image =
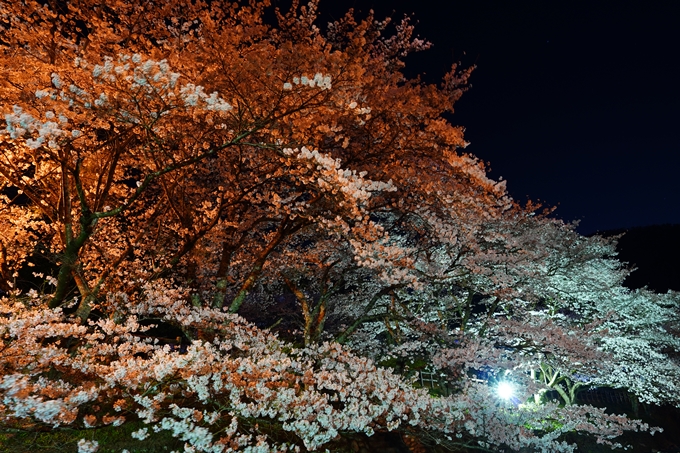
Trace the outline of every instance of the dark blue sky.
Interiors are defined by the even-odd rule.
[[[438,81],[454,61],[477,66],[471,80],[472,86],[457,105],[451,121],[466,128],[467,150],[491,164],[491,177],[507,179],[510,193],[521,202],[528,198],[558,207],[555,215],[567,221],[581,219],[579,231],[586,234],[601,230],[680,222],[680,182],[677,174],[680,162],[680,3],[675,1],[496,0],[455,1],[438,0],[321,0],[322,22],[341,15],[351,6],[364,13],[373,7],[379,18],[390,15],[396,20],[409,13],[418,23],[417,34],[435,44],[432,49],[409,58],[407,75],[423,74],[426,81]]]

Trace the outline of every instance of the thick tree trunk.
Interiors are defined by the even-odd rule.
[[[274,237],[259,254],[248,275],[242,285],[239,291],[232,301],[229,308],[229,313],[237,313],[249,292],[259,277],[266,262],[269,256],[288,234],[295,230],[299,229],[300,226],[290,229],[287,228],[287,219],[282,221]]]
[[[242,286],[230,305],[229,310],[230,313],[237,313],[249,292],[259,277],[266,262],[269,256],[284,239],[308,225],[307,221],[301,220],[291,221],[287,216],[281,222],[273,238],[260,253],[257,258]]]
[[[213,297],[213,307],[219,308],[223,307],[229,282],[227,278],[233,254],[238,247],[228,241],[225,240],[222,245],[222,252],[219,266],[216,275],[215,293]]]
[[[7,263],[7,251],[4,243],[0,242],[0,290],[7,292],[11,291],[11,284],[10,286],[11,277]]]
[[[320,297],[318,302],[314,305],[307,297],[297,286],[293,281],[284,276],[283,277],[286,284],[300,302],[304,319],[304,332],[303,334],[305,346],[316,343],[323,331],[326,315],[326,305],[330,293],[326,291]]]

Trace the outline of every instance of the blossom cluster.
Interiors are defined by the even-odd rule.
[[[502,406],[484,384],[467,384],[465,392],[436,398],[390,370],[378,367],[368,358],[356,356],[337,343],[324,343],[304,348],[294,348],[232,314],[189,306],[157,292],[148,291],[149,300],[121,323],[102,320],[83,326],[67,319],[60,310],[26,309],[18,313],[5,298],[2,302],[4,315],[0,328],[7,347],[0,353],[3,369],[7,370],[0,386],[0,414],[4,420],[40,422],[54,427],[71,425],[89,427],[118,422],[123,407],[155,431],[168,430],[194,451],[226,452],[249,446],[275,452],[295,445],[278,441],[270,434],[247,428],[246,420],[269,419],[295,435],[307,450],[315,450],[337,439],[341,432],[372,433],[406,428],[428,430],[443,439],[472,436],[486,443],[515,448],[539,444],[560,451],[573,451],[573,447],[557,441],[558,434],[574,429],[595,433],[607,441],[625,429],[648,429],[645,424],[606,415],[605,411],[593,408],[560,410],[557,406]],[[211,339],[192,341],[184,351],[142,340],[137,316],[155,317],[170,321],[184,318],[182,325],[188,331],[199,329],[207,333]],[[539,428],[546,416],[563,419],[563,427],[542,437],[520,428],[528,424]],[[58,340],[68,337],[79,339],[79,347],[70,351],[58,341],[45,342],[46,337]],[[48,378],[43,371],[57,365],[61,371],[60,377]],[[604,434],[594,426],[605,420],[612,429]],[[141,441],[149,434],[146,428],[132,434]],[[108,408],[95,415],[90,409],[94,403]],[[83,443],[83,452],[95,446]]]
[[[71,130],[70,135],[62,128],[68,124],[68,118],[60,114],[57,120],[53,111],[48,111],[44,114],[46,121],[40,121],[31,114],[26,112],[20,106],[13,106],[13,113],[5,115],[6,131],[12,139],[21,138],[28,134],[33,138],[28,138],[25,142],[28,147],[34,149],[47,144],[50,148],[59,149],[58,138],[65,135],[76,138],[80,135],[80,131],[76,129]]]
[[[90,109],[116,109],[124,122],[143,123],[147,119],[140,117],[135,106],[139,100],[138,96],[143,95],[148,102],[161,101],[158,110],[149,112],[151,120],[155,120],[181,105],[188,109],[199,108],[209,112],[224,114],[232,110],[232,106],[215,91],[208,95],[203,86],[190,83],[178,86],[179,73],[171,71],[168,63],[164,60],[143,59],[139,54],[130,55],[120,54],[116,63],[111,57],[104,57],[104,63],[92,65],[82,58],[76,59],[75,66],[88,71],[91,66],[92,88],[100,92],[94,93],[73,83],[66,88],[65,83],[57,73],[52,73],[52,88],[35,90],[35,98],[53,110],[46,110],[44,114],[45,120],[40,120],[16,104],[11,114],[5,114],[6,131],[12,139],[28,137],[25,142],[27,146],[34,149],[44,145],[54,149],[59,149],[60,138],[71,140],[80,137],[83,132],[78,128],[66,128],[75,108]],[[131,94],[130,98],[121,97],[120,92],[127,92]]]
[[[330,90],[332,86],[331,81],[331,75],[325,75],[325,76],[321,73],[316,73],[312,79],[306,76],[297,77],[297,76],[292,79],[292,83],[290,82],[285,82],[283,86],[283,90],[292,90],[294,85],[309,86],[307,87],[314,88],[315,86],[323,90]]]
[[[319,171],[321,176],[317,178],[318,185],[322,188],[333,192],[339,190],[360,201],[365,201],[375,192],[388,191],[396,191],[396,188],[391,180],[386,182],[374,181],[364,179],[368,172],[361,172],[357,174],[356,170],[342,169],[340,160],[315,150],[311,151],[305,147],[299,149],[284,148],[283,153],[287,156],[291,156],[301,160],[308,160],[310,165],[314,166]]]

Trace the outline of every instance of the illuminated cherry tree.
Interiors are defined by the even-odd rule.
[[[678,402],[678,338],[671,328],[678,318],[678,295],[626,291],[621,284],[628,272],[614,257],[615,243],[599,237],[586,238],[535,205],[520,206],[506,193],[505,182],[489,179],[484,163],[466,152],[462,130],[443,119],[466,88],[470,71],[453,67],[438,86],[407,79],[402,73],[405,55],[430,47],[416,36],[408,18],[395,22],[348,14],[321,30],[316,24],[316,2],[275,12],[276,26],[264,18],[270,2],[148,2],[81,0],[64,2],[0,1],[0,88],[5,124],[0,140],[0,288],[7,294],[0,302],[0,417],[13,427],[91,427],[136,422],[146,425],[133,435],[142,441],[153,431],[169,431],[193,452],[322,450],[348,433],[401,432],[454,448],[574,451],[563,439],[566,433],[581,432],[611,445],[624,430],[655,430],[636,420],[610,415],[604,409],[576,404],[578,391],[596,385],[624,387],[646,403]],[[453,391],[436,397],[415,386],[409,369],[417,360],[435,368]],[[287,297],[294,300],[293,327],[265,314]],[[175,343],[150,335],[149,322],[178,328],[182,336]],[[499,381],[517,390],[513,401],[501,400],[493,390]],[[30,290],[20,276],[29,274],[44,287]],[[259,329],[239,315],[253,315],[269,329]],[[79,451],[96,451],[96,444],[82,440]],[[546,397],[554,389],[562,401]]]

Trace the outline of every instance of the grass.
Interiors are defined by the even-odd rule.
[[[131,453],[169,453],[173,451],[184,452],[184,442],[172,437],[168,430],[155,433],[151,430],[148,438],[143,441],[131,438],[131,434],[147,425],[140,421],[129,421],[118,427],[111,426],[89,429],[73,429],[61,428],[57,430],[37,431],[24,431],[0,426],[0,453],[76,453],[78,449],[77,444],[80,439],[95,440],[100,444],[97,453],[121,453],[124,449]],[[652,406],[642,415],[644,420],[654,426],[664,426],[665,432],[652,437],[648,433],[626,432],[618,441],[625,445],[632,444],[632,452],[667,451],[679,451],[676,432],[680,432],[680,412],[677,408]],[[323,447],[335,453],[353,452],[357,451],[356,444],[365,446],[362,451],[404,452],[409,451],[402,443],[397,433],[378,433],[370,438],[360,434],[347,433],[341,438]],[[570,433],[565,436],[567,441],[578,444],[580,452],[599,453],[612,452],[609,448],[595,443],[592,437]],[[295,442],[295,436],[281,430],[279,425],[260,420],[258,424],[261,431],[281,441],[288,442]],[[431,453],[442,452],[440,448],[430,446],[425,449]]]
[[[61,429],[50,431],[34,432],[4,429],[0,426],[0,453],[74,453],[78,451],[77,443],[80,439],[95,440],[100,444],[97,453],[119,453],[125,449],[132,453],[168,453],[174,450],[183,451],[183,442],[172,437],[168,431],[153,433],[150,429],[150,436],[143,441],[131,438],[131,433],[145,426],[142,422],[130,422],[117,427],[110,426],[90,429]]]

